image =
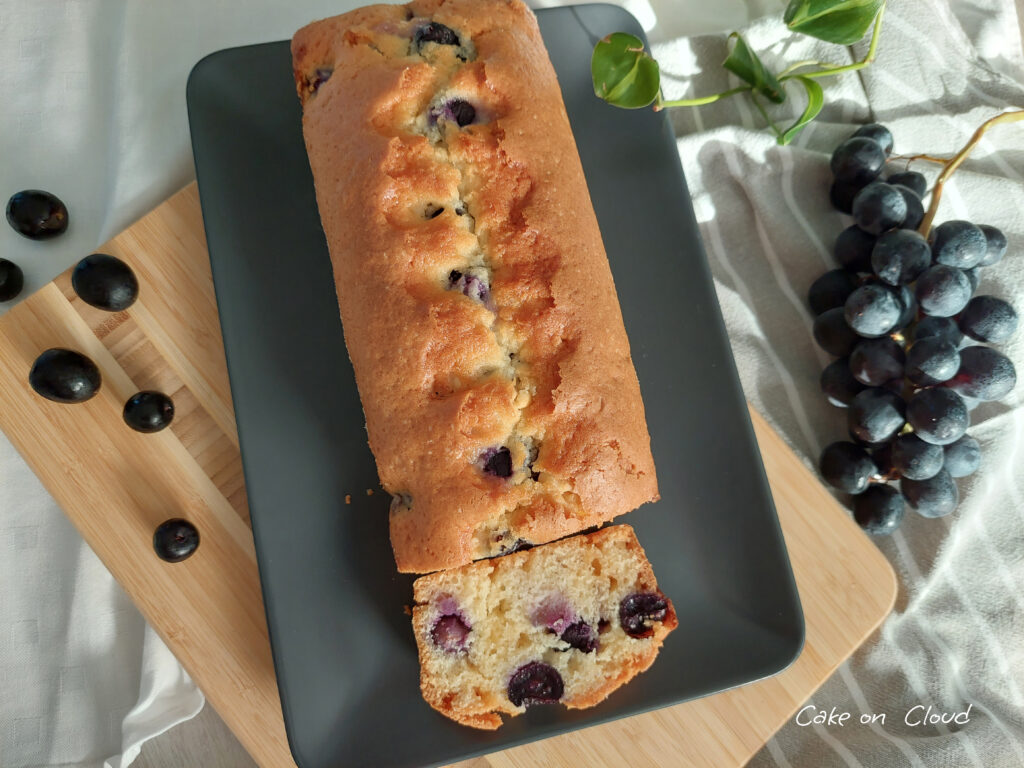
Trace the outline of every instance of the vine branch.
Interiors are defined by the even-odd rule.
[[[965,160],[987,131],[994,125],[1024,120],[1024,110],[1016,110],[1009,112],[1005,112],[991,118],[980,125],[970,139],[958,153],[946,163],[939,175],[932,192],[930,204],[918,230],[923,236],[927,237],[934,221],[941,198],[944,184]]]

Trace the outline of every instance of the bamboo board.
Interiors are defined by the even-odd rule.
[[[261,597],[226,368],[197,192],[193,183],[100,249],[130,263],[140,281],[140,298],[128,311],[110,314],[78,300],[66,272],[0,318],[0,426],[80,532],[191,675],[257,763],[274,768],[293,765],[286,740]],[[780,675],[726,693],[459,763],[460,768],[525,768],[529,766],[705,766],[715,768],[743,765],[880,623],[894,604],[897,580],[888,562],[760,416],[751,414],[792,561],[807,623],[806,647],[796,662]],[[59,346],[80,350],[101,369],[104,385],[95,399],[73,406],[55,404],[36,395],[27,384],[28,370],[41,350]],[[177,412],[171,428],[151,436],[132,432],[120,419],[124,401],[142,389],[157,389],[172,396]],[[201,545],[192,558],[172,566],[154,557],[151,535],[158,524],[169,517],[188,517],[201,531]]]

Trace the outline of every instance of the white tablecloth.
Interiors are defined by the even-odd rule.
[[[817,394],[817,375],[826,358],[812,344],[803,297],[810,282],[830,264],[830,241],[845,223],[827,205],[827,154],[857,123],[879,118],[895,130],[897,151],[942,154],[958,146],[983,119],[1010,102],[1024,107],[1019,26],[1007,0],[893,0],[876,66],[829,83],[825,118],[788,149],[777,148],[743,99],[673,114],[684,163],[746,394],[802,457],[812,462],[821,446],[843,435],[842,420]],[[352,0],[142,3],[88,0],[0,1],[0,198],[30,186],[56,191],[70,207],[72,224],[67,236],[46,244],[30,243],[0,225],[0,255],[23,265],[27,292],[41,286],[192,178],[183,88],[190,66],[208,52],[235,45],[286,38],[303,22],[353,7]],[[901,533],[881,544],[904,580],[896,611],[877,636],[812,698],[817,707],[888,713],[886,726],[787,727],[754,760],[756,766],[1024,765],[1022,720],[1024,585],[1024,488],[1019,479],[1020,400],[977,408],[972,431],[982,442],[988,463],[981,474],[962,484],[964,503],[953,518],[928,522],[910,515]],[[0,766],[127,766],[144,740],[193,715],[203,706],[200,694],[11,448],[0,436]],[[729,87],[720,68],[725,42],[721,36],[681,37],[732,28],[782,6],[775,0],[723,1],[624,0],[624,4],[650,29],[669,90],[697,94]],[[995,223],[1010,235],[1011,254],[1001,267],[985,271],[981,289],[1019,300],[1024,296],[1019,250],[1024,246],[1024,156],[1019,127],[1008,127],[988,138],[948,192],[942,214]],[[850,51],[793,40],[776,20],[763,20],[748,30],[754,47],[789,61],[810,57],[844,60]],[[918,702],[953,711],[974,704],[969,726],[938,730],[905,726],[901,714]],[[1007,347],[1021,366],[1021,339]]]

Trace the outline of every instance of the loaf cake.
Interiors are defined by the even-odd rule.
[[[499,713],[517,715],[533,704],[560,702],[570,708],[589,708],[651,666],[665,638],[678,624],[672,604],[658,589],[654,574],[630,525],[619,525],[417,579],[414,585],[413,625],[418,647],[423,697],[434,709],[463,724],[491,730],[503,723]]]
[[[303,130],[334,273],[344,329],[381,483],[392,496],[389,527],[398,570],[424,574],[583,531],[659,497],[640,391],[612,278],[559,88],[533,14],[520,0],[416,0],[406,5],[376,5],[313,23],[297,32],[291,44],[296,83],[303,106]]]

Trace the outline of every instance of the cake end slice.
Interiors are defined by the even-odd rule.
[[[573,709],[592,707],[653,664],[665,638],[678,624],[671,601],[659,590],[653,571],[630,525],[617,525],[516,553],[421,577],[414,584],[413,624],[421,667],[421,690],[426,701],[445,716],[469,726],[493,730],[502,724],[501,714],[518,715],[534,704],[558,703]]]

